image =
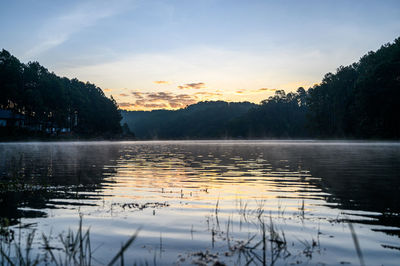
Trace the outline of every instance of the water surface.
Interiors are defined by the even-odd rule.
[[[0,217],[8,220],[16,234],[24,235],[30,230],[55,236],[70,229],[76,229],[81,215],[85,228],[90,227],[92,246],[98,247],[94,254],[96,264],[107,264],[112,256],[117,253],[123,243],[140,227],[139,236],[124,256],[126,261],[161,265],[223,262],[229,265],[244,265],[252,259],[239,251],[240,244],[249,240],[256,245],[262,234],[260,223],[261,219],[269,230],[273,227],[287,243],[286,250],[266,252],[267,263],[276,265],[296,263],[303,264],[360,264],[349,227],[352,222],[366,265],[398,265],[400,258],[400,143],[288,141],[155,141],[150,142],[81,142],[59,143],[0,143],[0,172],[2,182],[24,183],[23,189],[2,189],[0,196]],[[263,251],[256,247],[254,253],[262,258]],[[213,255],[209,261],[198,253]],[[260,260],[254,257],[250,264],[261,264]],[[36,252],[40,252],[40,237],[38,239]],[[274,247],[272,242],[266,246]]]

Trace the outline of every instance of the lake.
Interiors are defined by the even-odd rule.
[[[0,143],[0,170],[2,186],[0,193],[0,216],[2,220],[1,242],[4,248],[12,248],[9,243],[22,243],[35,230],[31,251],[34,255],[45,253],[42,234],[47,236],[55,253],[61,251],[59,235],[67,235],[69,229],[76,231],[81,217],[84,231],[90,227],[90,244],[93,251],[92,265],[107,265],[125,242],[139,229],[137,237],[124,253],[125,264],[154,265],[215,265],[242,265],[333,264],[400,265],[400,144],[385,142],[283,141],[140,141],[128,142]]]

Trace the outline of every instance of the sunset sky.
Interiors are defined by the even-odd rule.
[[[273,94],[278,89],[292,91],[302,86],[307,88],[320,81],[325,73],[334,71],[339,65],[346,65],[356,61],[368,51],[377,49],[383,44],[392,41],[400,35],[400,1],[338,1],[221,1],[217,0],[177,1],[131,1],[127,0],[117,1],[108,0],[86,1],[31,0],[27,1],[2,0],[0,6],[0,47],[9,51],[23,62],[37,61],[58,75],[92,82],[102,88],[107,96],[113,95],[122,109],[141,110],[180,108],[204,100],[251,101],[257,103]]]

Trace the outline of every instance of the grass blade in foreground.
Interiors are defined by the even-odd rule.
[[[121,257],[122,259],[123,254],[127,248],[131,245],[138,235],[138,234],[140,230],[139,228],[126,243],[122,246],[120,251],[117,254],[110,262],[108,265],[111,266]]]

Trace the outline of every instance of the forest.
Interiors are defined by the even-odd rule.
[[[284,89],[276,91],[275,95],[263,100],[259,105],[246,102],[238,103],[230,103],[221,101],[213,102],[202,102],[177,110],[129,111],[122,111],[122,122],[127,124],[131,130],[135,132],[137,138],[144,139],[204,139],[237,138],[241,139],[268,138],[295,138],[382,139],[400,139],[400,106],[397,102],[400,97],[400,37],[393,42],[383,45],[378,51],[366,53],[359,61],[348,66],[340,66],[335,73],[327,73],[319,84],[307,89],[301,87],[295,92],[285,93]]]
[[[101,89],[93,84],[58,76],[50,72],[37,62],[22,63],[7,51],[3,49],[0,53],[0,138],[53,137],[62,136],[76,138],[88,138],[99,137],[110,138],[119,134],[122,130],[120,124],[121,116],[117,104],[113,98],[107,98]]]

